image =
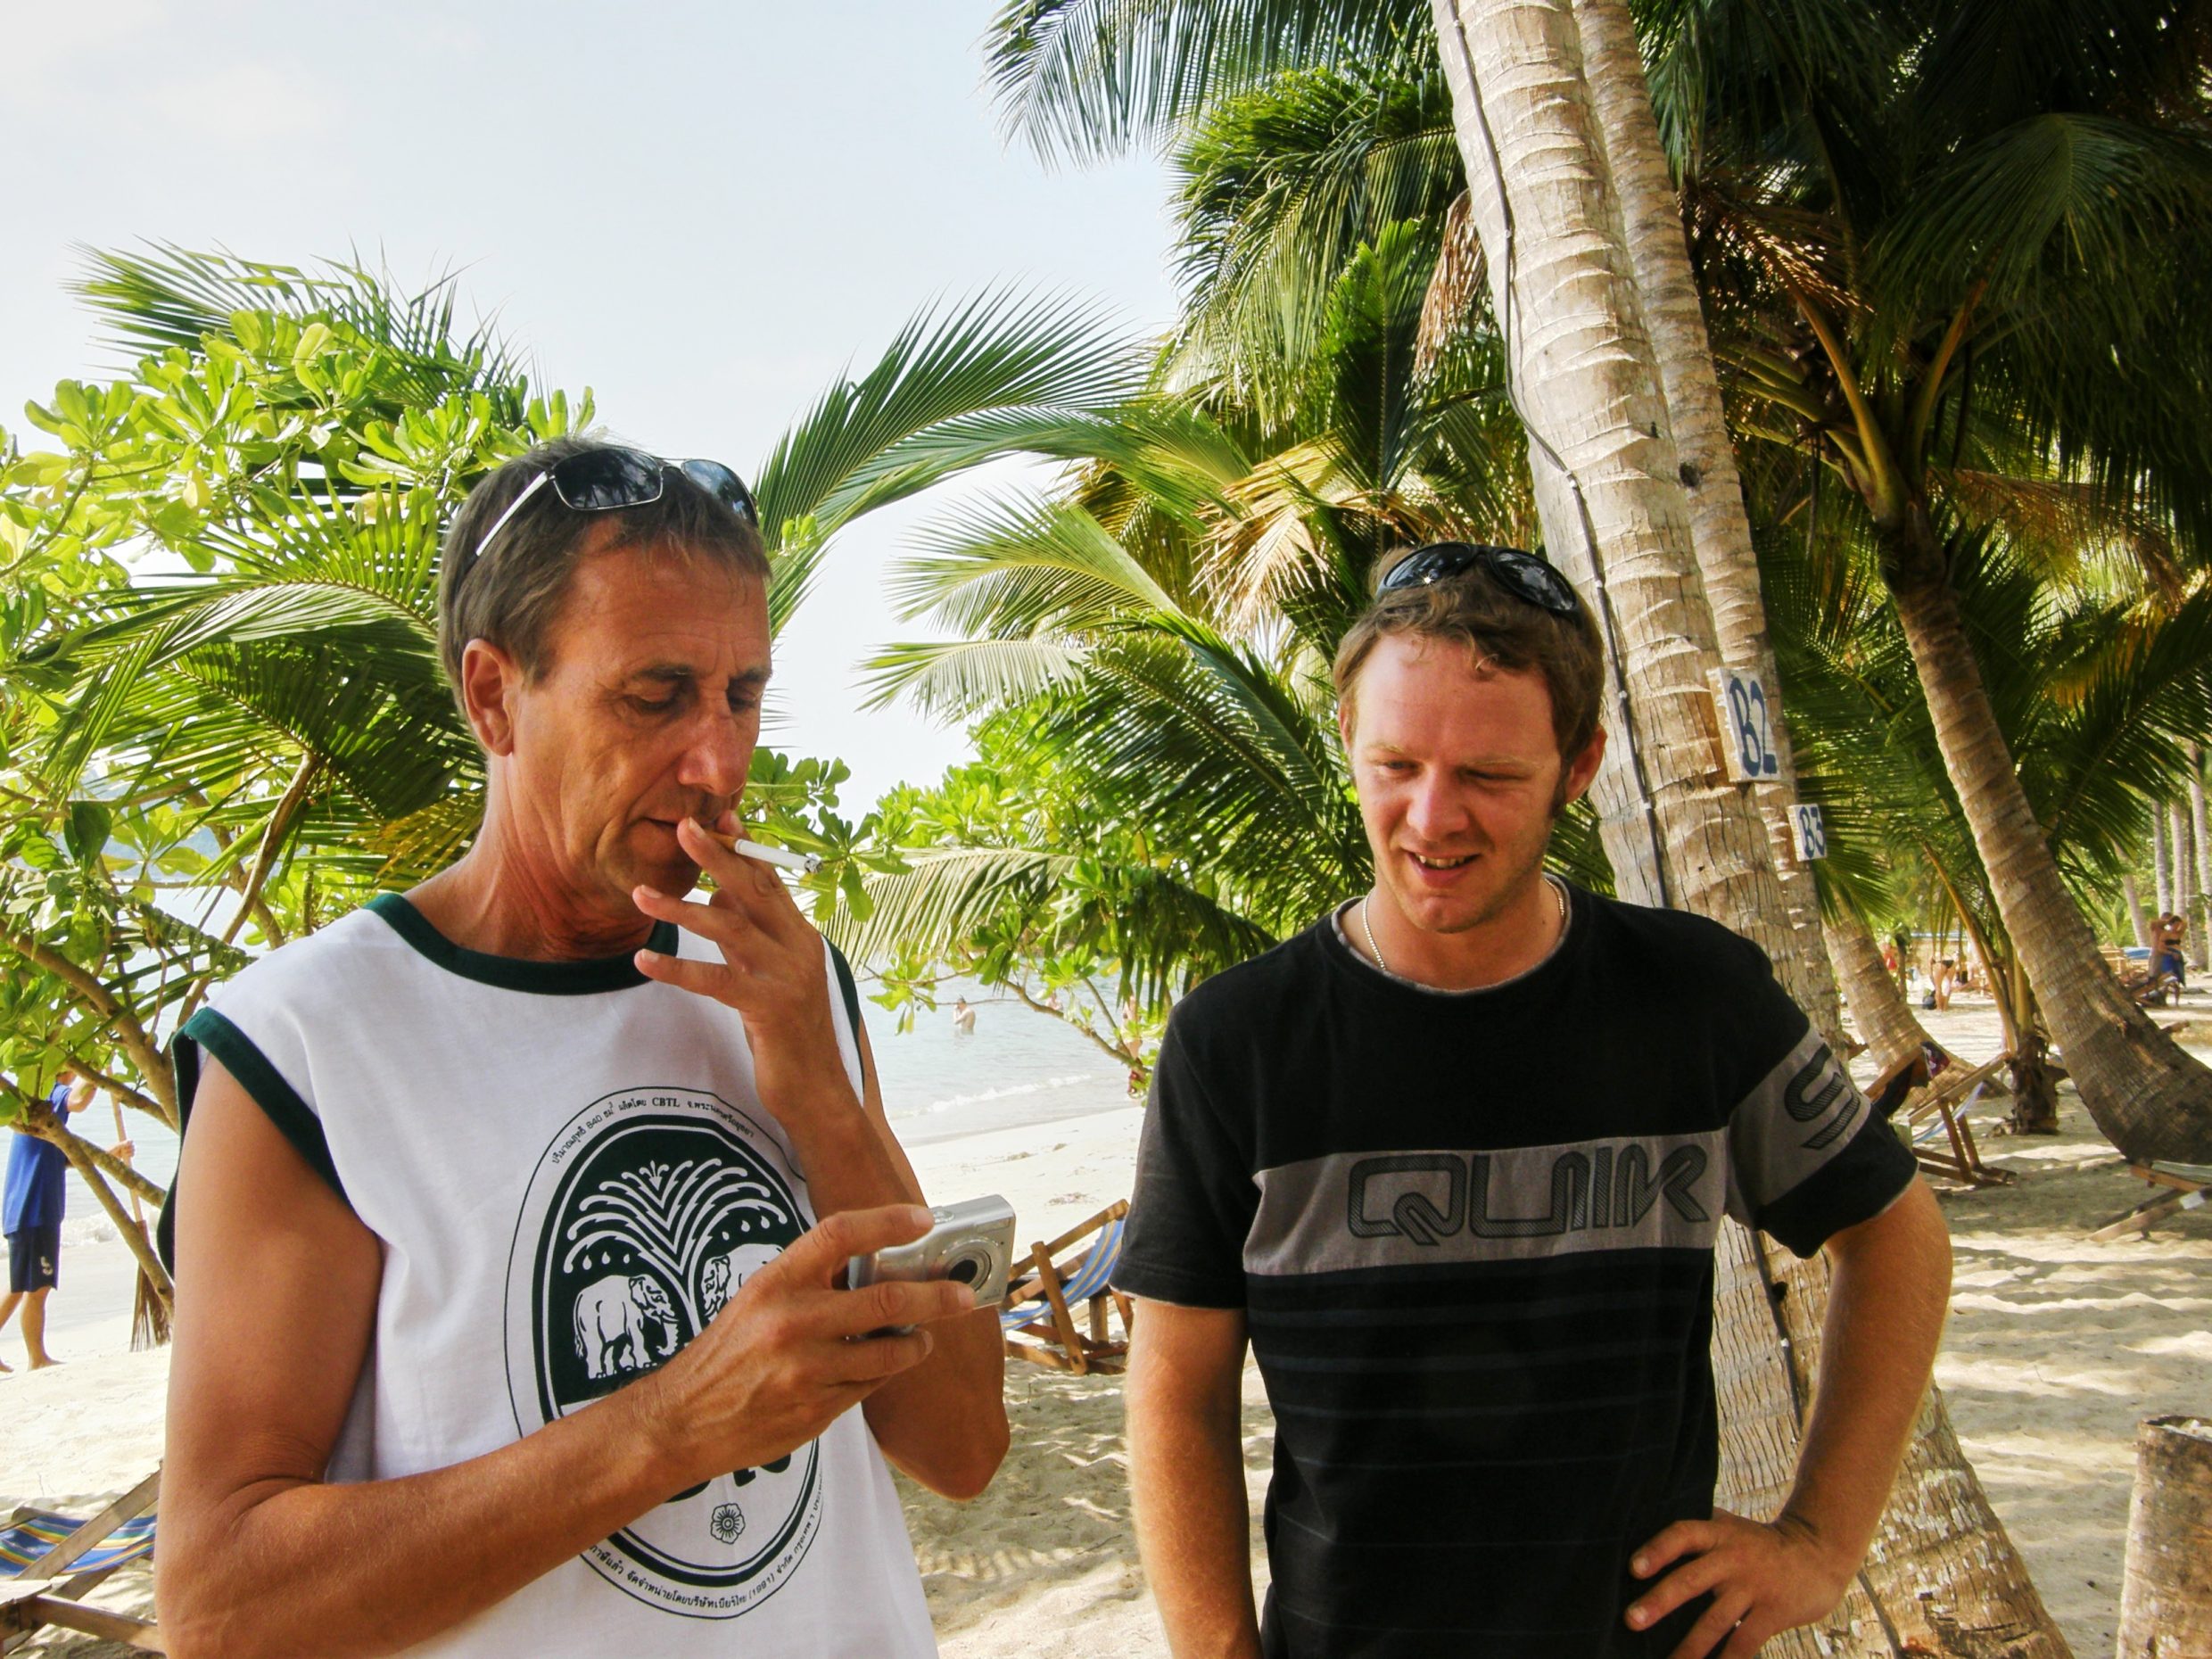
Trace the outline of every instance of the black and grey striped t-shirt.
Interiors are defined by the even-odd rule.
[[[1671,1521],[1711,1514],[1719,1440],[1709,1357],[1715,1235],[1724,1211],[1767,1230],[1801,1255],[1889,1205],[1913,1178],[1914,1160],[1868,1106],[1752,945],[1712,922],[1572,892],[1572,925],[1554,956],[1521,978],[1476,993],[1437,994],[1388,978],[1349,950],[1330,920],[1197,988],[1174,1015],[1157,1070],[1118,1286],[1163,1302],[1242,1309],[1277,1424],[1265,1527],[1273,1576],[1262,1634],[1274,1659],[1462,1654],[1490,1659],[1581,1659],[1671,1652],[1696,1608],[1641,1635],[1625,1627],[1630,1554]]]

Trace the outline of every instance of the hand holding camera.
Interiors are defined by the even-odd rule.
[[[995,1194],[932,1209],[929,1231],[912,1242],[853,1257],[848,1267],[848,1283],[855,1289],[885,1283],[942,1281],[969,1288],[976,1308],[995,1308],[1006,1295],[1013,1250],[1016,1215],[1005,1198]]]
[[[853,1258],[914,1244],[937,1226],[934,1213],[917,1206],[896,1205],[831,1214],[743,1283],[720,1314],[657,1373],[619,1392],[613,1400],[633,1413],[677,1491],[718,1473],[766,1464],[822,1433],[838,1416],[929,1355],[931,1322],[970,1313],[977,1304],[970,1287],[953,1281],[887,1278],[856,1289],[838,1289],[835,1279]]]

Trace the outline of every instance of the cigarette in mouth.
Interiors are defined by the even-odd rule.
[[[743,838],[731,838],[715,835],[714,838],[739,854],[779,868],[802,874],[812,874],[820,869],[821,861],[818,855],[798,853]]]

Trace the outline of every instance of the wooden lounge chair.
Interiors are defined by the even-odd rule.
[[[12,1652],[43,1627],[54,1626],[82,1632],[143,1651],[165,1652],[153,1622],[83,1604],[81,1598],[119,1568],[153,1554],[159,1469],[95,1516],[85,1520],[27,1506],[16,1508],[0,1527],[0,1653]]]
[[[1078,1374],[1119,1372],[1126,1368],[1131,1315],[1129,1299],[1110,1288],[1110,1278],[1119,1259],[1127,1202],[1119,1201],[1049,1243],[1037,1243],[1002,1305],[1000,1319],[1010,1357]],[[1110,1337],[1109,1309],[1118,1312],[1122,1333],[1118,1341]],[[1077,1255],[1064,1254],[1094,1234],[1096,1240]],[[1077,1308],[1083,1309],[1085,1329],[1077,1328]]]
[[[1965,1185],[1982,1186],[2007,1184],[2013,1178],[2008,1172],[1989,1168],[1982,1162],[1970,1124],[1970,1113],[1990,1090],[2009,1092],[1997,1075],[2010,1064],[2010,1055],[2002,1055],[1970,1069],[1954,1062],[1904,1095],[1893,1120],[1904,1127],[1916,1160],[1925,1173]],[[1897,1079],[1894,1072],[1878,1081],[1871,1092],[1878,1101]]]
[[[2150,1226],[2179,1211],[2202,1207],[2212,1191],[2212,1166],[2159,1161],[2148,1164],[2130,1164],[2127,1171],[2153,1187],[2152,1195],[2125,1214],[2089,1234],[2092,1242],[2109,1242],[2132,1234],[2146,1237]]]

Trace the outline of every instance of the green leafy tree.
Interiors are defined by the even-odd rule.
[[[409,295],[382,274],[343,264],[304,269],[163,248],[95,257],[82,289],[113,343],[137,355],[131,372],[107,384],[65,384],[29,415],[55,447],[31,450],[0,433],[0,540],[10,577],[0,600],[6,670],[0,711],[0,942],[19,962],[0,1044],[0,1118],[59,1140],[81,1168],[98,1165],[152,1201],[161,1193],[59,1126],[39,1096],[64,1058],[172,1128],[181,1114],[161,1045],[216,978],[388,887],[415,881],[458,854],[482,818],[483,763],[436,665],[435,577],[440,535],[459,500],[483,474],[544,438],[590,425],[592,402],[536,390],[495,336],[458,330],[450,281]],[[780,628],[810,590],[839,530],[859,516],[1126,399],[1138,366],[1064,301],[1001,293],[918,316],[862,375],[836,382],[777,443],[755,482],[772,563],[771,619]],[[863,830],[836,813],[843,767],[760,751],[747,806],[772,836],[830,854],[819,888],[860,890],[850,855]],[[135,1227],[151,1283],[167,1283]]]

